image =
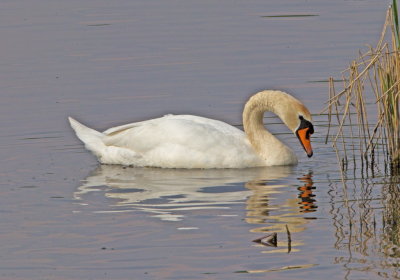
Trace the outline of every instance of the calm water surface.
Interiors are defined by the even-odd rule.
[[[0,33],[1,37],[0,70],[1,83],[0,126],[1,193],[0,198],[0,279],[321,279],[328,275],[332,279],[399,279],[399,252],[398,203],[391,193],[399,184],[381,176],[361,179],[357,172],[348,174],[346,187],[342,184],[335,153],[324,141],[327,119],[317,114],[324,107],[328,86],[322,81],[333,75],[340,77],[340,72],[365,44],[377,42],[389,1],[374,0],[356,1],[182,1],[177,0],[165,1],[58,1],[41,0],[37,1],[1,1],[0,6]],[[315,115],[314,158],[307,158],[295,138],[274,117],[266,116],[267,126],[295,149],[300,161],[299,166],[234,170],[172,170],[100,166],[76,138],[67,124],[66,117],[70,115],[97,129],[172,113],[190,113],[216,118],[240,126],[242,104],[250,94],[265,88],[283,89],[303,100]],[[272,232],[277,232],[278,247],[264,246],[251,241]],[[304,15],[295,17],[265,17],[278,15]]]

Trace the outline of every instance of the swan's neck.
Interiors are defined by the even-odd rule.
[[[275,98],[274,94],[266,95],[270,98],[266,98],[265,94],[257,94],[252,97],[249,100],[246,104],[243,113],[243,121],[244,129],[248,138],[248,139],[259,156],[268,163],[282,161],[282,164],[293,164],[297,162],[297,159],[293,151],[267,130],[264,125],[263,121],[265,112],[270,111],[274,113],[282,119],[280,112],[280,110],[276,110],[275,102],[274,97]]]

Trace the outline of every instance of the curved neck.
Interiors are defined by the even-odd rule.
[[[293,155],[293,153],[289,148],[273,135],[264,127],[263,119],[265,111],[270,111],[274,113],[282,119],[281,112],[274,106],[277,97],[275,92],[268,93],[264,92],[260,92],[249,99],[244,108],[243,115],[243,122],[244,130],[250,142],[258,154],[265,160],[274,160],[284,155],[282,153]]]
[[[272,111],[272,110],[267,102],[262,102],[265,100],[259,100],[253,96],[246,104],[244,108],[243,115],[243,122],[244,130],[249,140],[255,149],[259,152],[261,152],[261,148],[267,143],[271,142],[275,140],[281,143],[279,140],[266,129],[263,122],[264,114],[267,111]]]

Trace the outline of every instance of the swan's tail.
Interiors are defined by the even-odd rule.
[[[106,146],[103,141],[104,134],[101,133],[82,124],[70,117],[68,117],[71,126],[74,130],[77,136],[85,145],[85,147],[98,157],[101,156],[106,148]]]

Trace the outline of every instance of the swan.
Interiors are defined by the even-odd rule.
[[[298,163],[295,153],[286,145],[279,140],[264,127],[263,120],[264,112],[270,111],[278,116],[284,123],[298,138],[308,157],[313,155],[310,139],[310,135],[314,132],[311,115],[308,109],[298,100],[287,93],[276,90],[265,90],[252,95],[244,106],[243,115],[244,132],[237,128],[221,121],[190,115],[167,115],[159,118],[113,127],[103,132],[99,132],[88,127],[69,117],[69,121],[77,136],[98,159],[100,163],[142,167],[181,168],[239,168],[284,165],[294,165]]]

